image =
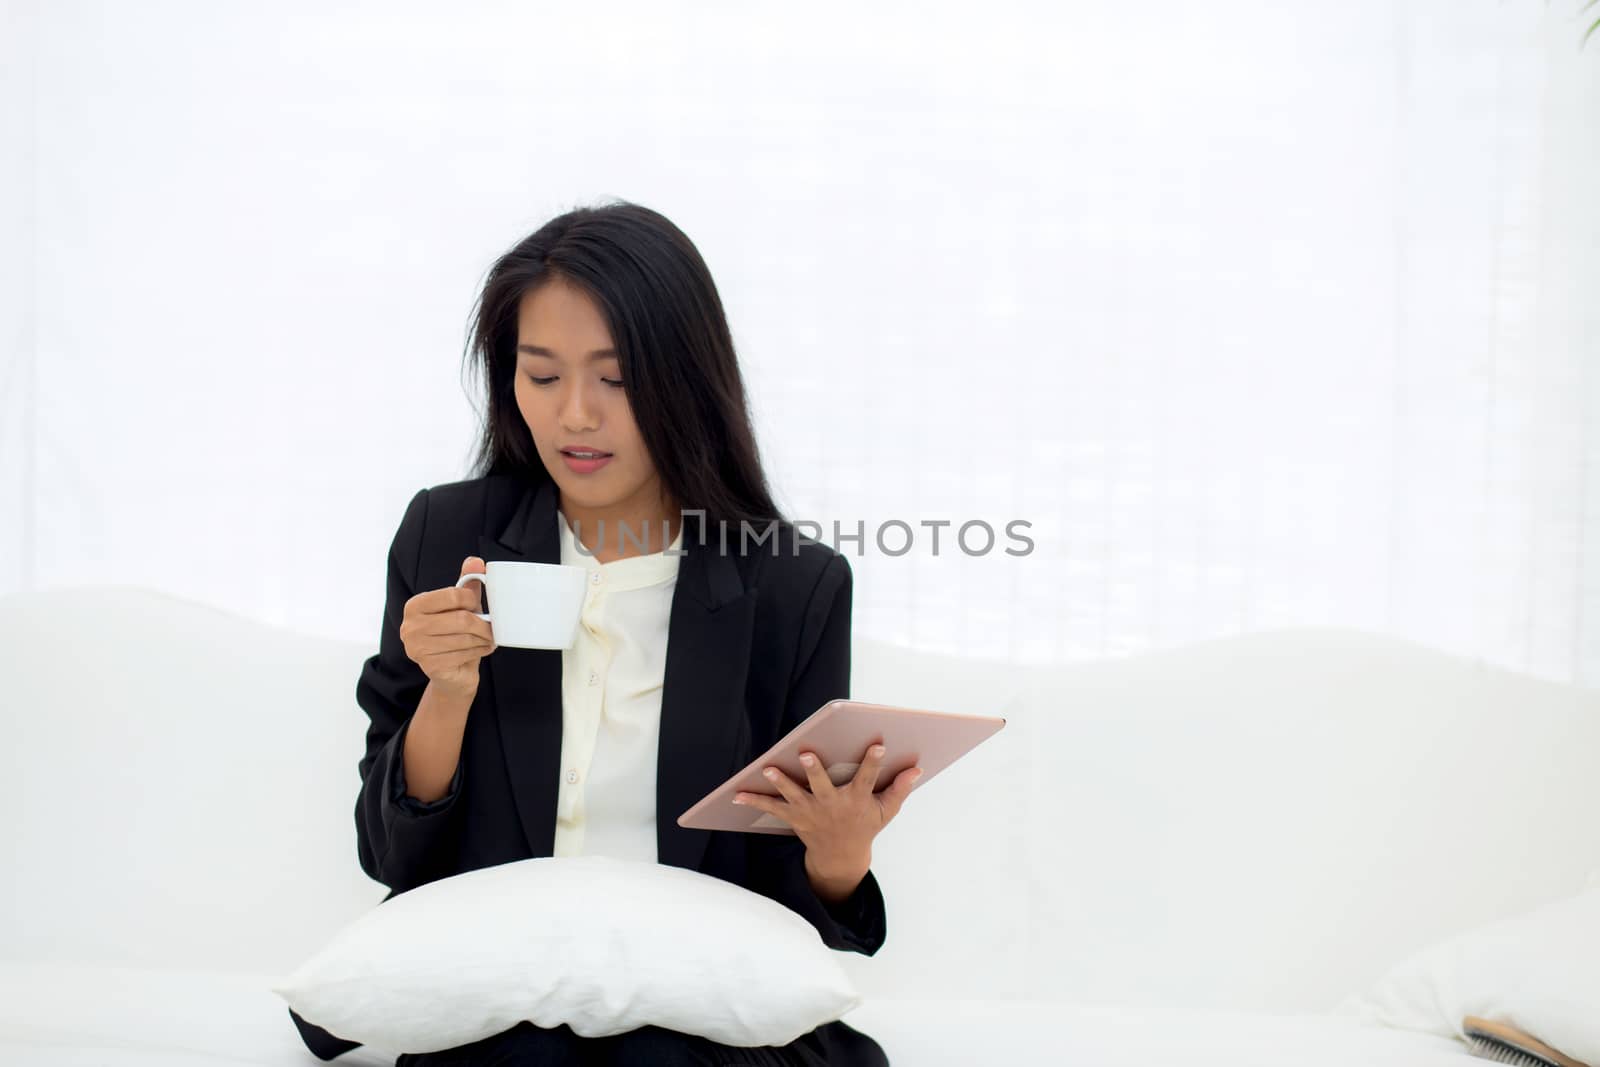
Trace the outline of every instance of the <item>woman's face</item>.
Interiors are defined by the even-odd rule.
[[[568,515],[610,513],[625,521],[654,520],[664,510],[659,476],[637,428],[622,382],[620,363],[601,311],[586,293],[562,279],[553,278],[522,296],[518,312],[517,359],[514,387],[516,403],[545,466],[558,486],[563,508]],[[607,458],[586,461],[564,454],[573,449],[604,453]]]

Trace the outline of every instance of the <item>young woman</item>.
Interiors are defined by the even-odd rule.
[[[409,504],[389,551],[387,600],[378,653],[364,664],[356,697],[370,719],[355,815],[360,865],[395,895],[438,878],[533,856],[600,854],[678,865],[722,878],[783,903],[813,924],[828,947],[873,955],[886,938],[885,903],[870,867],[872,840],[898,811],[919,771],[910,767],[875,794],[882,746],[868,748],[855,779],[836,787],[812,758],[806,779],[772,778],[778,796],[750,795],[746,802],[791,824],[795,836],[682,829],[676,816],[828,700],[849,695],[852,572],[843,554],[797,532],[775,509],[754,443],[740,370],[718,293],[698,250],[666,217],[637,205],[622,203],[570,212],[544,225],[494,264],[477,306],[469,354],[486,382],[488,403],[474,478],[418,491]],[[398,1067],[486,1064],[749,1065],[887,1067],[885,1052],[871,1038],[836,1020],[782,1047],[736,1048],[654,1026],[593,1040],[527,1023],[462,1048],[400,1057]],[[458,576],[498,559],[574,564],[591,570],[579,639],[569,651],[496,647],[476,582],[456,589]],[[295,1018],[307,1043],[324,1059],[356,1046]],[[759,535],[775,522],[776,540],[743,542],[741,523]]]

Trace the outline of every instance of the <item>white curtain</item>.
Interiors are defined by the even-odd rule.
[[[1600,34],[1580,52],[1579,0],[1103,3],[813,6],[782,15],[740,4],[642,4],[630,11],[535,11],[528,5],[108,5],[68,2],[6,4],[0,163],[1,591],[103,581],[146,584],[297,629],[376,641],[387,541],[415,488],[463,477],[477,417],[458,370],[468,311],[484,270],[502,249],[563,209],[617,195],[663,210],[698,243],[720,285],[749,380],[769,472],[791,516],[868,531],[854,564],[857,632],[905,644],[1022,661],[1098,658],[1284,625],[1357,626],[1553,679],[1600,683]],[[969,557],[953,544],[954,527],[981,518],[1000,532],[994,551]],[[896,518],[914,528],[912,551],[886,556],[872,533]],[[1031,554],[1005,555],[1012,519],[1028,521]],[[947,520],[936,556],[924,522]]]

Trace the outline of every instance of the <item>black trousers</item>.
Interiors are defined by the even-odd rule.
[[[575,1034],[566,1023],[552,1030],[523,1021],[513,1028],[469,1044],[429,1053],[399,1055],[395,1067],[828,1067],[828,1060],[807,1034],[785,1046],[740,1047],[719,1044],[706,1038],[652,1026],[606,1037],[585,1038]],[[858,1034],[876,1053],[883,1055],[871,1039]]]

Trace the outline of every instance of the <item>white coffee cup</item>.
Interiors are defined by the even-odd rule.
[[[473,580],[481,581],[488,593],[490,613],[473,613],[490,623],[495,645],[536,649],[570,649],[575,642],[589,571],[577,566],[517,561],[488,561],[487,574],[471,573],[462,575],[455,586],[461,587]]]

